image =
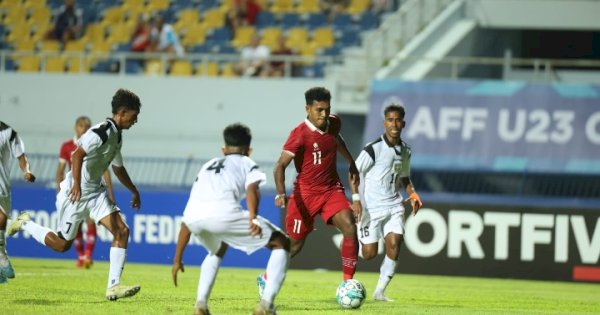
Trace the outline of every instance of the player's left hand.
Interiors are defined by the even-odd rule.
[[[136,209],[140,209],[141,205],[141,203],[140,196],[138,191],[135,191],[132,196],[131,204],[131,208]]]
[[[178,263],[174,263],[172,269],[172,276],[174,285],[177,287],[177,274],[180,269],[182,273],[183,271],[184,273],[184,266],[182,262],[176,262]]]
[[[259,236],[259,238],[262,238],[262,230],[259,219],[254,218],[256,219],[251,219],[249,225],[249,232],[251,236]]]
[[[28,171],[24,173],[24,180],[27,182],[35,182],[36,178],[33,173],[32,173]]]

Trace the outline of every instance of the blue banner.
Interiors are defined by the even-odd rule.
[[[127,254],[127,261],[144,263],[171,264],[172,262],[181,222],[181,217],[189,195],[189,191],[185,190],[168,191],[164,190],[141,189],[142,210],[135,210],[128,208],[131,195],[127,190],[117,189],[115,192],[118,204],[130,228],[130,236]],[[33,221],[55,230],[57,223],[57,215],[55,204],[55,189],[32,185],[19,184],[12,187],[12,209],[11,218],[15,218],[20,211],[27,211],[32,214]],[[74,259],[74,263],[77,256],[74,249],[62,254],[58,253],[38,243],[27,232],[20,232],[14,237],[7,237],[7,249],[10,256]],[[240,251],[230,248],[222,261],[223,266],[255,268],[265,268],[270,253],[269,249],[262,249],[249,256]],[[260,205],[260,215],[268,219],[273,223],[280,226],[281,218],[280,209],[275,207],[273,202],[274,194],[263,194]],[[94,258],[96,260],[108,260],[112,237],[106,229],[99,227]],[[200,265],[206,252],[195,240],[192,235],[190,243],[186,249],[184,257],[184,263],[192,265]]]
[[[366,143],[383,134],[383,108],[391,103],[402,103],[406,109],[406,126],[401,136],[412,148],[412,166],[417,167],[443,169],[522,171],[561,173],[600,173],[600,85],[538,84],[519,82],[489,81],[429,81],[409,82],[392,80],[372,81],[371,105],[364,134]]]

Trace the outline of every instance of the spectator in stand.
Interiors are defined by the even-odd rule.
[[[334,20],[333,19],[337,13],[340,13],[345,11],[349,4],[349,0],[321,0],[320,4],[321,8],[325,14],[327,16],[328,16],[330,22]]]
[[[54,27],[46,34],[46,38],[60,40],[65,44],[70,40],[78,39],[81,36],[83,27],[83,10],[75,7],[75,0],[65,0],[64,5],[60,7],[56,16]]]
[[[159,15],[154,18],[154,26],[151,32],[151,40],[150,47],[149,51],[160,52],[164,52],[173,53],[179,57],[183,55],[184,50],[179,41],[178,36],[171,24],[165,23],[164,18]]]
[[[131,51],[136,52],[142,52],[146,51],[149,47],[151,43],[151,34],[152,30],[149,17],[146,13],[139,16],[137,24],[133,33],[131,37]]]
[[[277,57],[281,57],[290,56],[294,55],[293,51],[287,46],[285,36],[281,35],[278,40],[278,46],[271,53],[272,56]],[[286,75],[286,60],[278,59],[280,60],[275,60],[271,61],[270,66],[270,76],[275,77],[282,77]],[[294,63],[289,61],[289,69],[290,73],[287,73],[287,75],[292,76],[294,68]]]
[[[260,5],[254,0],[234,0],[232,8],[227,12],[226,17],[226,25],[233,31],[234,35],[238,27],[248,25],[254,25],[256,21],[258,14],[261,9]]]
[[[260,38],[258,35],[254,35],[249,46],[242,48],[241,53],[241,62],[236,68],[237,73],[240,75],[252,77],[261,76],[268,76],[269,72],[269,65],[268,60],[270,56],[270,49],[266,46],[260,44]]]

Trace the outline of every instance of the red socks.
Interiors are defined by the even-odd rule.
[[[356,237],[352,238],[344,237],[342,241],[341,250],[342,264],[342,268],[344,280],[352,279],[355,273],[356,269],[356,265],[358,257],[358,240]]]

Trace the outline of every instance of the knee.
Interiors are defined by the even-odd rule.
[[[301,242],[293,242],[291,243],[290,244],[290,254],[292,257],[294,256],[301,251],[302,247],[303,247]]]
[[[120,226],[116,232],[115,238],[117,238],[120,240],[128,240],[129,234],[130,233],[129,228],[127,225],[122,225],[124,226]]]
[[[371,246],[363,245],[362,249],[362,253],[363,259],[368,260],[373,259],[377,254],[377,247]]]
[[[276,249],[283,249],[289,252],[291,248],[291,243],[289,238],[281,233],[277,233],[273,234],[273,248]]]
[[[55,248],[57,252],[63,253],[67,251],[71,248],[72,242],[66,241],[61,243]]]

